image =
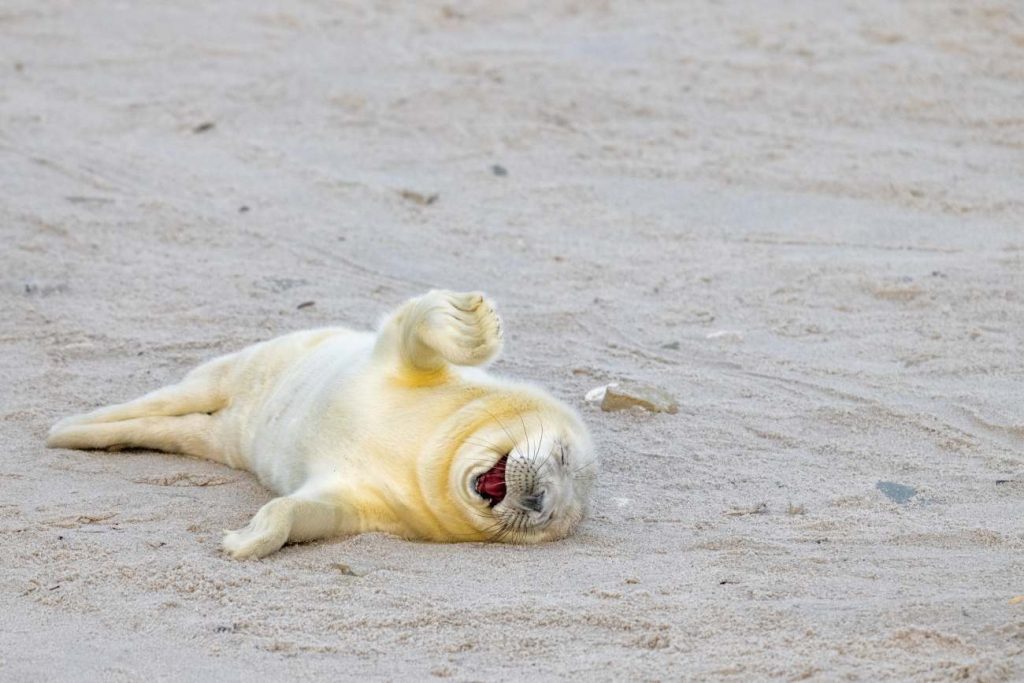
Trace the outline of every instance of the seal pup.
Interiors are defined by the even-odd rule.
[[[574,411],[537,387],[493,376],[480,368],[496,358],[503,347],[502,325],[492,302],[482,294],[434,290],[410,300],[384,319],[377,334],[335,327],[296,332],[215,359],[189,372],[183,380],[133,400],[62,420],[51,428],[46,445],[57,448],[110,449],[134,447],[189,454],[249,471],[278,496],[264,505],[244,528],[225,532],[221,548],[233,558],[260,558],[288,543],[372,531],[437,542],[484,541],[531,543],[564,538],[580,524],[596,473],[597,462],[586,428]]]

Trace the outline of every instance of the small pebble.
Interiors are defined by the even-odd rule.
[[[880,481],[875,485],[877,489],[892,501],[900,504],[905,503],[917,494],[917,490],[912,487],[889,481]]]
[[[678,412],[678,404],[668,392],[656,386],[637,382],[623,381],[609,384],[587,393],[586,400],[591,401],[597,401],[600,395],[601,409],[606,412],[623,410],[635,407],[639,407],[651,412],[660,412],[672,414]]]
[[[718,330],[707,334],[705,339],[726,342],[739,342],[743,341],[743,335],[740,331],[722,330]]]
[[[350,565],[343,563],[335,563],[330,566],[344,575],[359,577],[364,576],[371,571],[369,568]]]
[[[439,193],[423,193],[407,189],[405,190],[400,190],[399,195],[404,199],[424,206],[428,206],[436,202],[439,198]]]

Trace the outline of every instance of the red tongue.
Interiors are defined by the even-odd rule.
[[[477,492],[491,500],[493,505],[501,501],[504,497],[506,493],[505,473],[507,458],[506,455],[493,467],[477,479],[476,486]]]

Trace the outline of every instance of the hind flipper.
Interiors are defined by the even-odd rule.
[[[143,448],[196,456],[234,466],[242,464],[228,461],[230,450],[218,441],[217,417],[201,413],[194,413],[188,415],[133,418],[114,422],[92,423],[74,423],[66,425],[56,425],[50,432],[47,445],[54,448],[93,449]]]
[[[87,413],[62,419],[53,426],[47,443],[52,447],[51,440],[55,434],[75,425],[101,424],[148,417],[187,415],[193,413],[213,413],[227,405],[228,395],[225,385],[225,376],[233,364],[237,354],[231,354],[213,360],[189,372],[181,382],[163,387],[134,400],[97,409]]]

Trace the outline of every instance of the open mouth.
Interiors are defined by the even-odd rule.
[[[475,490],[481,497],[488,501],[489,506],[493,507],[502,501],[506,494],[506,490],[505,473],[508,456],[506,455],[499,460],[491,469],[477,477],[475,484]]]

